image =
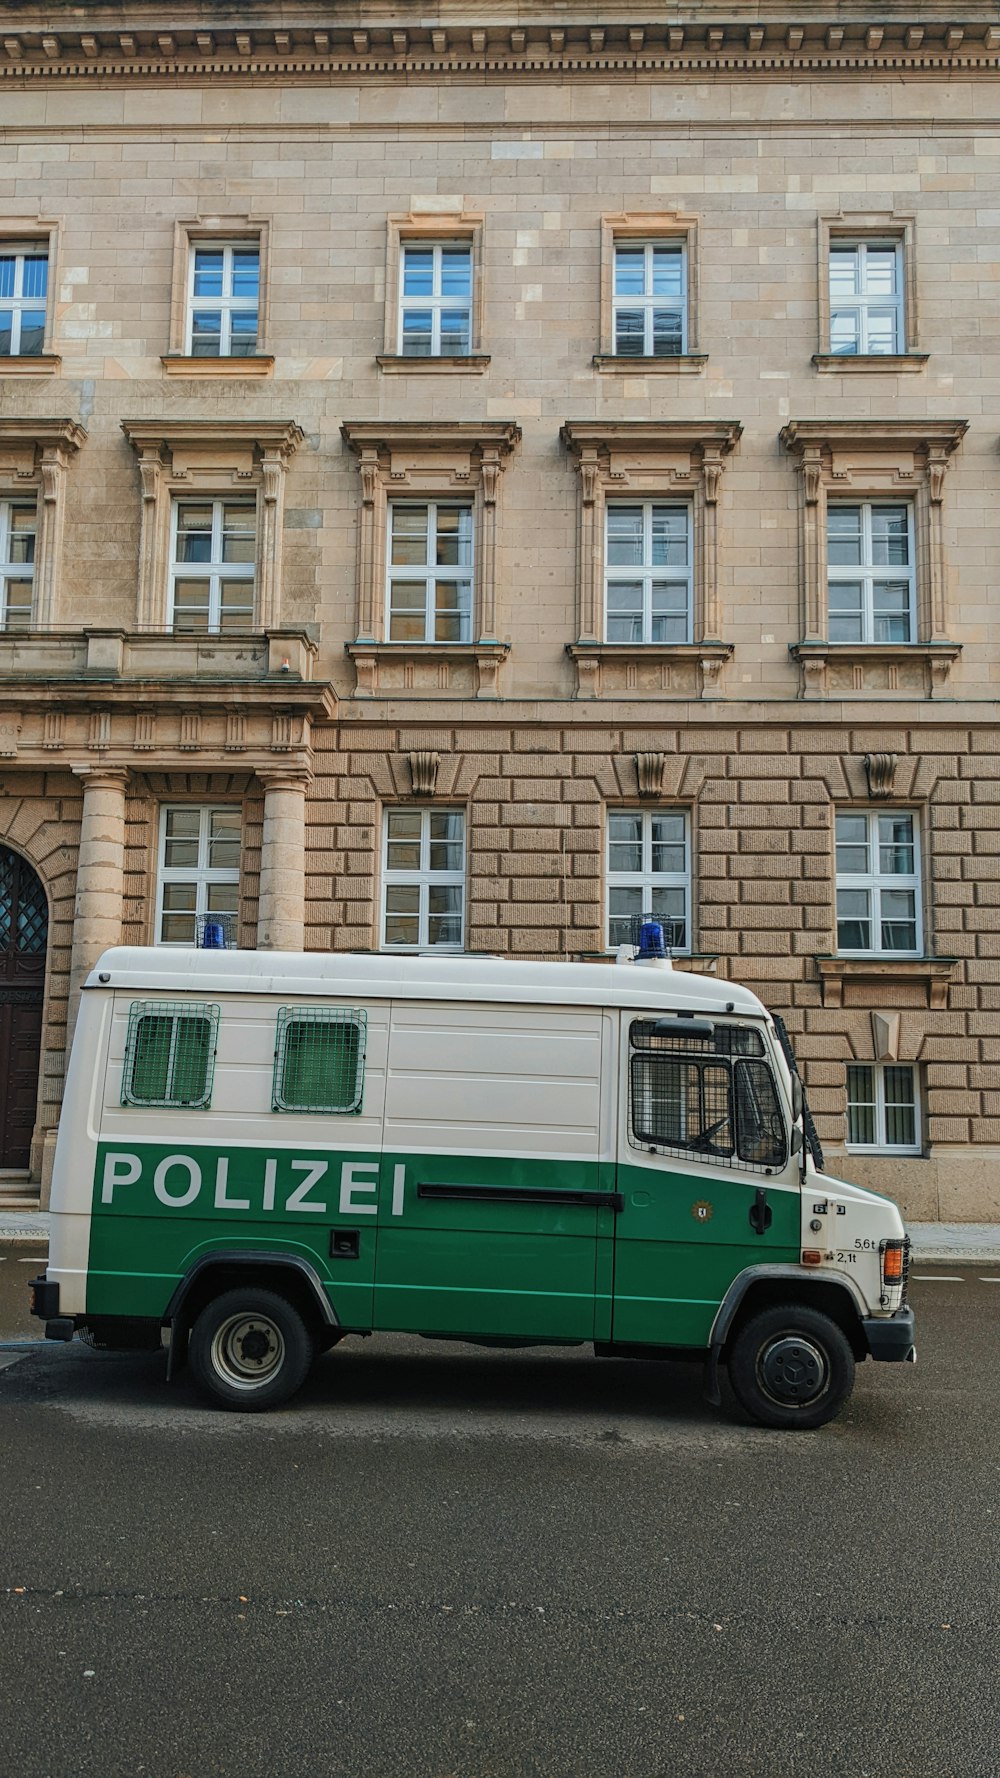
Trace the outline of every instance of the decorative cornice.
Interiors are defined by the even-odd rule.
[[[513,421],[353,421],[342,424],[340,432],[350,448],[359,454],[363,448],[392,451],[414,446],[432,450],[453,451],[457,446],[471,449],[477,446],[489,446],[510,452],[521,439],[521,428]]]
[[[149,5],[132,4],[126,30],[110,8],[87,7],[87,22],[34,9],[6,7],[9,25],[0,28],[0,79],[23,83],[172,83],[239,82],[272,78],[319,82],[331,79],[531,79],[728,74],[754,78],[806,73],[855,79],[866,74],[996,72],[1000,65],[1000,30],[994,8],[973,2],[964,5],[965,18],[878,22],[864,13],[834,21],[774,16],[764,22],[703,18],[689,22],[630,20],[617,5],[601,7],[604,23],[540,16],[520,23],[475,24],[456,7],[441,5],[436,22],[369,21],[372,8],[358,6],[355,19],[331,21],[325,10],[303,3],[290,20],[279,3],[261,12],[261,23],[219,24],[213,9],[195,3],[171,9],[167,27]]]
[[[0,445],[34,446],[41,450],[61,449],[77,451],[87,439],[87,430],[72,419],[64,418],[41,418],[0,418]]]
[[[121,421],[121,428],[130,442],[139,453],[154,451],[162,447],[172,450],[179,446],[192,447],[241,444],[255,446],[262,452],[291,455],[304,438],[303,429],[293,421],[275,422],[264,420],[196,420],[144,419]]]
[[[899,448],[921,450],[930,446],[949,455],[958,447],[969,428],[968,420],[860,418],[853,419],[789,421],[779,432],[780,443],[789,451],[800,454],[806,449],[843,451]]]
[[[577,456],[584,449],[609,452],[625,450],[643,453],[698,450],[714,446],[720,455],[726,455],[734,449],[742,433],[740,421],[705,420],[646,421],[566,421],[560,429],[560,439]]]

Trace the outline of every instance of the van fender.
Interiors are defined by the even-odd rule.
[[[249,1265],[288,1269],[298,1272],[307,1284],[321,1319],[329,1328],[340,1328],[339,1318],[328,1297],[316,1268],[301,1255],[278,1251],[227,1248],[213,1250],[200,1256],[184,1275],[176,1287],[163,1313],[163,1322],[170,1324],[172,1329],[167,1372],[168,1381],[186,1356],[187,1332],[183,1314],[185,1303],[195,1283],[210,1267]]]
[[[718,1374],[723,1348],[740,1305],[750,1289],[761,1280],[790,1280],[798,1287],[820,1282],[830,1284],[842,1290],[850,1301],[860,1321],[869,1311],[857,1285],[842,1274],[825,1268],[810,1269],[805,1273],[802,1267],[790,1264],[765,1264],[747,1267],[735,1277],[727,1290],[716,1314],[709,1337],[704,1376],[704,1394],[710,1405],[719,1406],[721,1402]]]

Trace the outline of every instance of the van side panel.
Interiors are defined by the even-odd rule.
[[[371,1327],[388,1015],[386,1004],[368,1006],[362,1101],[359,1115],[271,1110],[278,1004],[274,998],[233,997],[223,1002],[210,1107],[203,1110],[121,1105],[121,1088],[131,997],[118,996],[112,1024],[100,1142],[93,1167],[93,1201],[86,1311],[94,1315],[161,1317],[177,1284],[197,1259],[215,1250],[284,1251],[306,1258],[318,1272],[342,1326],[363,1330]],[[347,1227],[357,1234],[357,1252],[342,1260],[331,1252],[333,1231]]]
[[[600,1013],[440,1004],[424,1007],[394,1002],[387,1074],[385,1138],[375,1290],[375,1322],[380,1329],[534,1339],[593,1339],[599,1209],[593,1204],[560,1202],[554,1193],[599,1191],[605,1174],[600,1149],[601,1019]],[[394,1186],[402,1213],[393,1215]]]

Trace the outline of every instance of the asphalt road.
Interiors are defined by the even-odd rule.
[[[204,1409],[185,1382],[166,1389],[162,1357],[98,1356],[79,1345],[0,1351],[0,1775],[15,1778],[995,1778],[1000,1765],[998,1284],[980,1282],[985,1265],[953,1282],[917,1282],[918,1367],[864,1367],[843,1418],[816,1434],[782,1434],[747,1426],[731,1401],[719,1412],[701,1403],[697,1368],[596,1360],[581,1352],[492,1353],[386,1337],[344,1346],[323,1358],[298,1402],[261,1420]],[[12,1248],[0,1268],[0,1321],[17,1340],[9,1306],[30,1273]]]

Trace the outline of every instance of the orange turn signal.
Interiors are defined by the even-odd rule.
[[[822,1262],[822,1254],[820,1250],[803,1250],[801,1257],[803,1265],[820,1265]]]
[[[882,1266],[883,1281],[887,1284],[900,1283],[903,1277],[904,1261],[904,1244],[900,1242],[886,1243],[883,1253]]]

